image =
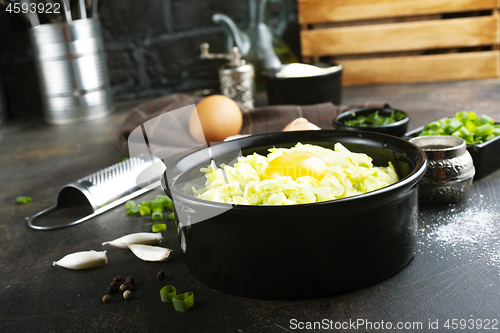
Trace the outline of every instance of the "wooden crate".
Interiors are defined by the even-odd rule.
[[[308,62],[326,57],[344,65],[343,86],[391,83],[441,81],[488,78],[498,77],[500,57],[499,14],[500,0],[298,0],[301,46],[303,61]]]

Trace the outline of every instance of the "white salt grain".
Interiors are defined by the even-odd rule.
[[[435,239],[435,241],[454,245],[457,243],[471,243],[475,244],[491,236],[491,233],[495,232],[497,228],[494,223],[495,216],[492,212],[486,211],[475,212],[471,211],[467,211],[456,215],[452,223],[440,226],[430,234],[430,237]]]
[[[424,246],[434,243],[452,251],[453,256],[458,256],[460,260],[464,256],[472,263],[471,257],[483,258],[490,259],[488,265],[494,266],[500,269],[500,215],[496,206],[482,207],[476,203],[476,205],[461,212],[454,207],[443,213],[442,216],[437,217],[438,224],[434,225],[430,224],[426,224],[421,230],[423,236],[419,243]]]

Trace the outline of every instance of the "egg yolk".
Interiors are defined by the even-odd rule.
[[[310,176],[320,181],[324,177],[328,170],[328,168],[321,156],[312,152],[298,151],[287,153],[273,159],[268,165],[264,172],[264,177],[267,179],[271,179],[283,176],[290,176],[294,181],[299,177]]]

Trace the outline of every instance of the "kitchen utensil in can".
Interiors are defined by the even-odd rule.
[[[159,185],[159,179],[147,176],[157,174],[159,172],[147,172],[147,169],[163,168],[163,164],[160,159],[154,156],[138,156],[126,160],[94,173],[64,186],[59,190],[57,204],[34,215],[28,221],[28,226],[34,229],[43,230],[50,230],[62,228],[78,224],[83,222],[121,204],[154,188]],[[63,225],[49,226],[34,225],[33,220],[39,216],[55,209],[79,200],[83,201],[92,208],[93,213],[75,221]]]

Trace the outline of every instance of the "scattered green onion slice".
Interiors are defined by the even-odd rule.
[[[158,232],[165,231],[166,229],[166,224],[160,223],[158,224],[154,224],[152,227],[152,232],[156,233]]]
[[[194,296],[192,292],[186,292],[186,293],[174,296],[172,299],[172,302],[176,311],[183,312],[187,312],[194,304]]]
[[[170,215],[169,213],[169,219],[175,221],[175,213],[171,213]]]
[[[168,303],[172,303],[172,298],[176,296],[177,295],[176,290],[176,288],[170,285],[167,285],[161,289],[160,292],[161,301],[164,302]]]
[[[128,159],[128,157],[119,157],[118,160],[118,162],[122,162]]]
[[[133,209],[137,206],[136,205],[135,201],[131,200],[130,200],[126,202],[125,207],[128,210]]]
[[[131,209],[127,210],[126,214],[129,215],[134,215],[140,213],[140,211],[139,207],[138,207]]]
[[[156,199],[152,201],[151,208],[153,212],[162,212],[163,210],[163,205],[161,201],[162,200]]]
[[[161,200],[163,203],[172,202],[172,200],[166,195],[157,195],[156,198],[157,199]]]
[[[31,197],[23,196],[19,196],[16,198],[16,202],[20,204],[26,204],[32,202],[32,198]]]
[[[147,206],[148,208],[152,208],[152,202],[150,201],[143,201],[139,203],[141,204],[139,205],[143,206]]]
[[[127,211],[127,215],[132,215],[140,213],[141,216],[152,215],[152,219],[155,221],[159,221],[163,219],[163,212],[165,208],[172,211],[174,210],[174,205],[172,200],[168,196],[164,195],[157,195],[155,199],[151,201],[141,201],[138,205],[132,200],[127,201],[125,205]],[[169,219],[174,220],[173,215]]]
[[[161,212],[153,212],[152,215],[152,220],[157,221],[159,221],[163,219],[163,213]]]
[[[139,207],[140,215],[143,216],[147,215],[151,215],[151,210],[148,206],[144,205],[140,205]]]

